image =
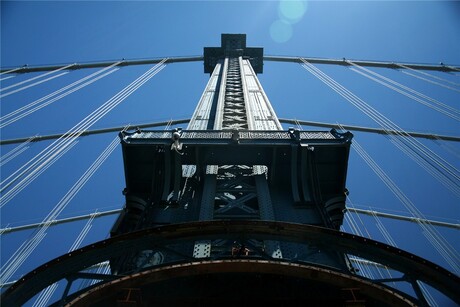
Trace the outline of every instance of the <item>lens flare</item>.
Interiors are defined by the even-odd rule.
[[[306,1],[298,0],[281,0],[279,4],[279,12],[280,18],[288,22],[289,23],[295,23],[301,20],[307,9],[307,3]]]
[[[288,23],[282,20],[278,20],[274,22],[273,22],[270,28],[270,33],[271,37],[275,42],[279,43],[283,43],[288,41],[292,36],[292,26]]]

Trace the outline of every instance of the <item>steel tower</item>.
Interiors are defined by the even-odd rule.
[[[126,210],[121,214],[112,231],[112,235],[164,224],[197,221],[224,220],[255,220],[295,222],[338,229],[342,222],[345,196],[344,196],[348,154],[351,137],[351,133],[341,134],[334,132],[302,132],[295,130],[284,131],[256,75],[263,70],[263,48],[246,48],[246,37],[242,34],[222,34],[222,47],[204,49],[204,71],[210,74],[210,78],[186,131],[162,132],[137,131],[132,133],[126,132],[121,133],[126,176]],[[277,242],[266,242],[259,247],[271,255],[320,263],[342,269],[346,267],[343,257],[334,253],[317,253],[314,247],[300,250],[293,244],[287,245]],[[223,248],[208,240],[194,243],[193,254],[195,258],[209,257]],[[144,254],[112,265],[115,270],[130,270],[143,259]]]
[[[120,136],[124,162],[126,186],[123,192],[126,198],[126,205],[112,228],[110,239],[96,243],[56,259],[31,273],[6,292],[6,302],[17,303],[39,291],[38,283],[47,284],[62,276],[69,281],[66,292],[70,291],[72,281],[81,278],[100,280],[100,284],[66,295],[55,305],[136,306],[203,306],[243,304],[273,304],[337,306],[410,306],[427,304],[416,281],[423,281],[440,290],[455,300],[459,299],[455,289],[458,277],[421,258],[384,244],[338,231],[342,223],[345,208],[347,164],[352,137],[350,132],[284,130],[257,77],[263,70],[263,49],[247,47],[245,34],[222,34],[220,47],[204,48],[204,71],[211,76],[187,128],[162,131],[141,130],[121,131]],[[404,276],[389,281],[405,280],[414,287],[415,297],[385,286],[387,280],[373,281],[356,275],[348,254],[360,256],[404,272]],[[109,260],[112,275],[95,274],[85,271],[89,266]]]

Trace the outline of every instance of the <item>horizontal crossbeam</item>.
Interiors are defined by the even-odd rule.
[[[301,125],[332,128],[339,129],[344,129],[352,131],[358,131],[372,133],[380,134],[399,135],[408,135],[417,138],[435,139],[447,141],[453,141],[457,142],[460,141],[460,136],[453,136],[428,133],[400,131],[382,129],[359,126],[346,125],[340,124],[328,123],[309,121],[300,120],[294,119],[279,119],[280,123],[285,123],[297,125]]]
[[[44,226],[44,225],[51,226],[82,220],[93,218],[98,218],[110,215],[119,214],[123,209],[114,209],[116,210],[111,210],[82,215],[56,220],[54,220],[44,223],[43,222],[24,225],[13,227],[7,227],[0,229],[0,233],[1,235],[9,233],[14,232],[25,230],[32,229]]]
[[[308,121],[293,119],[278,119],[282,123],[320,127],[333,128],[340,129],[339,124]],[[460,142],[460,137],[454,136],[435,134],[431,133],[409,132],[404,132],[408,135],[418,138],[435,139],[439,140]],[[359,131],[371,133],[397,135],[403,133],[399,131],[387,130],[360,126],[344,125],[340,125],[344,128],[351,131]],[[129,127],[142,129],[145,128],[159,127],[169,125],[174,125],[188,123],[191,119],[180,119],[176,120],[141,124],[133,124]],[[85,136],[97,134],[101,134],[113,132],[118,132],[124,129],[127,126],[117,126],[108,128],[89,130],[82,133],[81,136]],[[65,136],[65,134],[57,134],[40,136],[36,136],[30,141],[33,142],[55,139]],[[25,142],[33,137],[25,137],[23,138],[10,139],[4,140],[0,140],[0,145],[15,144]]]
[[[460,229],[460,224],[456,223],[451,223],[438,221],[405,216],[386,213],[378,211],[372,210],[368,210],[353,208],[347,208],[347,212],[348,211],[360,214],[375,215],[381,217],[389,218],[412,222],[418,222],[427,223],[431,224],[435,226],[452,228],[456,229]],[[123,209],[116,209],[114,210],[102,211],[100,212],[77,216],[56,220],[50,222],[49,226],[52,226],[61,224],[68,223],[80,220],[85,220],[90,218],[94,216],[94,218],[104,217],[105,216],[119,214]],[[37,228],[43,225],[43,223],[35,223],[31,224],[11,227],[0,228],[0,234],[5,234],[24,230]]]
[[[395,69],[406,69],[408,68],[418,70],[440,71],[447,72],[456,72],[460,71],[460,67],[458,66],[446,65],[442,63],[436,65],[428,64],[401,63],[378,61],[356,60],[352,60],[353,63],[365,67],[377,67]],[[305,60],[313,64],[323,64],[332,65],[351,66],[350,65],[345,58],[339,59],[304,57],[286,56],[263,56],[264,61],[303,63],[301,59]],[[35,72],[50,71],[58,69],[71,64],[62,64],[58,65],[31,66],[26,65],[14,69],[2,67],[0,71],[2,73],[10,71],[15,74]],[[97,68],[109,66],[119,61],[118,59],[114,61],[106,61],[83,63],[76,63],[67,69],[69,70],[73,70],[89,68]],[[160,62],[163,58],[149,58],[145,59],[135,59],[129,60],[123,59],[121,64],[117,66],[126,66],[141,65],[156,64]],[[197,61],[203,61],[204,57],[202,56],[193,56],[189,57],[169,57],[166,63],[192,62]]]
[[[29,137],[21,138],[6,140],[0,140],[0,145],[15,144],[24,142],[28,140],[31,142],[36,142],[48,140],[57,139],[66,136],[65,132],[64,133],[56,134],[40,136]],[[132,129],[138,129],[157,127],[165,126],[170,125],[175,125],[184,123],[188,123],[191,119],[180,119],[178,120],[174,120],[158,122],[143,124],[136,124],[128,125]],[[117,133],[125,129],[126,125],[125,126],[121,126],[105,128],[101,129],[89,130],[83,132],[73,133],[72,135],[86,136],[90,135],[117,132]]]
[[[355,64],[360,66],[369,67],[375,67],[395,69],[406,69],[408,68],[418,70],[440,71],[445,72],[456,72],[460,71],[460,67],[458,66],[444,65],[446,64],[441,63],[437,65],[429,64],[399,63],[391,62],[377,61],[355,60],[351,60]],[[287,62],[298,63],[302,64],[303,63],[302,59],[312,64],[323,64],[334,65],[349,66],[353,65],[348,62],[350,59],[344,59],[346,58],[338,59],[321,58],[303,57],[274,56],[264,56],[264,61]]]
[[[451,223],[432,220],[419,218],[400,215],[386,213],[372,210],[367,210],[347,207],[347,211],[360,214],[363,214],[388,218],[418,223],[430,224],[435,226],[439,226],[451,228],[458,229],[460,230],[460,224],[456,223]]]
[[[94,62],[84,63],[64,64],[55,65],[33,66],[23,65],[25,66],[15,69],[12,73],[16,74],[36,72],[51,71],[61,68],[65,66],[70,65],[66,70],[75,70],[82,69],[95,68],[108,67],[120,61],[116,60],[114,61],[108,61]],[[142,65],[157,64],[161,62],[164,58],[152,58],[148,59],[127,60],[123,59],[121,63],[117,67],[129,66]],[[192,57],[172,57],[168,58],[165,64],[173,63],[186,62],[202,61],[204,57],[200,56],[194,56]],[[11,68],[1,68],[0,71],[1,73],[6,72],[11,70]]]

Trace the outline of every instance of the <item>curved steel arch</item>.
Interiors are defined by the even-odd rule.
[[[164,281],[183,278],[192,279],[192,283],[197,282],[192,278],[203,275],[220,275],[229,273],[234,274],[256,274],[264,277],[264,284],[268,283],[267,277],[273,275],[322,283],[328,286],[347,290],[360,289],[360,293],[365,293],[368,298],[389,306],[416,306],[418,305],[401,293],[359,277],[353,276],[329,269],[305,264],[301,264],[289,262],[249,259],[227,259],[223,260],[190,262],[182,264],[175,264],[140,272],[111,281],[93,288],[83,293],[76,294],[72,299],[66,302],[67,306],[88,306],[102,300],[106,303],[121,289],[132,288],[141,288],[148,285],[154,287]],[[171,305],[175,304],[174,298],[178,295],[177,288],[174,297],[168,297]],[[264,292],[264,297],[273,302],[274,298]],[[314,298],[309,296],[307,301],[311,302]],[[243,287],[247,285],[241,281]],[[229,298],[223,299],[227,302]]]
[[[57,258],[37,268],[23,277],[3,293],[1,298],[4,305],[21,305],[47,286],[65,278],[71,280],[75,274],[86,268],[123,253],[127,250],[140,251],[155,247],[198,240],[227,239],[243,239],[274,240],[313,244],[323,249],[330,249],[372,260],[392,268],[405,274],[405,280],[421,281],[435,288],[460,305],[460,295],[458,291],[460,284],[460,278],[447,270],[427,260],[402,250],[373,240],[325,228],[308,225],[269,221],[207,221],[205,222],[195,222],[156,227],[118,236],[92,244]],[[193,262],[194,258],[189,257],[185,262]]]

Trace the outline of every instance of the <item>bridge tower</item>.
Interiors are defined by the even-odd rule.
[[[345,185],[348,156],[352,135],[348,133],[341,134],[334,130],[322,132],[307,132],[291,129],[284,131],[256,75],[263,72],[263,48],[247,47],[245,34],[222,34],[220,47],[204,47],[204,72],[210,74],[210,78],[186,130],[121,132],[121,136],[126,178],[126,207],[116,222],[111,232],[112,236],[160,225],[199,221],[226,220],[249,221],[256,220],[298,223],[338,229],[342,222],[345,205]],[[343,254],[335,252],[321,251],[316,247],[269,240],[250,242],[251,246],[241,242],[229,242],[210,239],[182,245],[181,252],[195,258],[206,258],[218,255],[252,254],[256,250],[260,250],[274,258],[284,258],[315,263],[345,271],[350,268]],[[119,273],[132,271],[140,266],[146,267],[153,263],[158,264],[167,258],[176,256],[152,250],[146,250],[134,254],[128,253],[111,261],[112,270]]]
[[[120,135],[124,164],[126,187],[123,191],[126,202],[111,231],[111,237],[55,259],[31,272],[1,295],[6,305],[21,305],[47,286],[62,278],[68,282],[61,300],[54,305],[101,306],[194,306],[237,305],[386,306],[428,306],[418,283],[422,280],[459,303],[457,276],[422,258],[385,244],[339,231],[345,211],[347,165],[352,136],[350,132],[326,131],[303,131],[293,128],[283,129],[257,77],[263,70],[263,48],[247,47],[245,34],[222,34],[220,47],[204,48],[204,72],[210,74],[210,78],[186,129],[121,131]],[[374,280],[357,275],[349,255],[355,255],[403,273],[401,277]],[[402,281],[412,284],[414,295],[404,293],[384,283]],[[88,279],[100,282],[81,290],[71,291],[73,280]],[[106,265],[108,259],[111,274],[94,273],[91,269],[98,265]]]

